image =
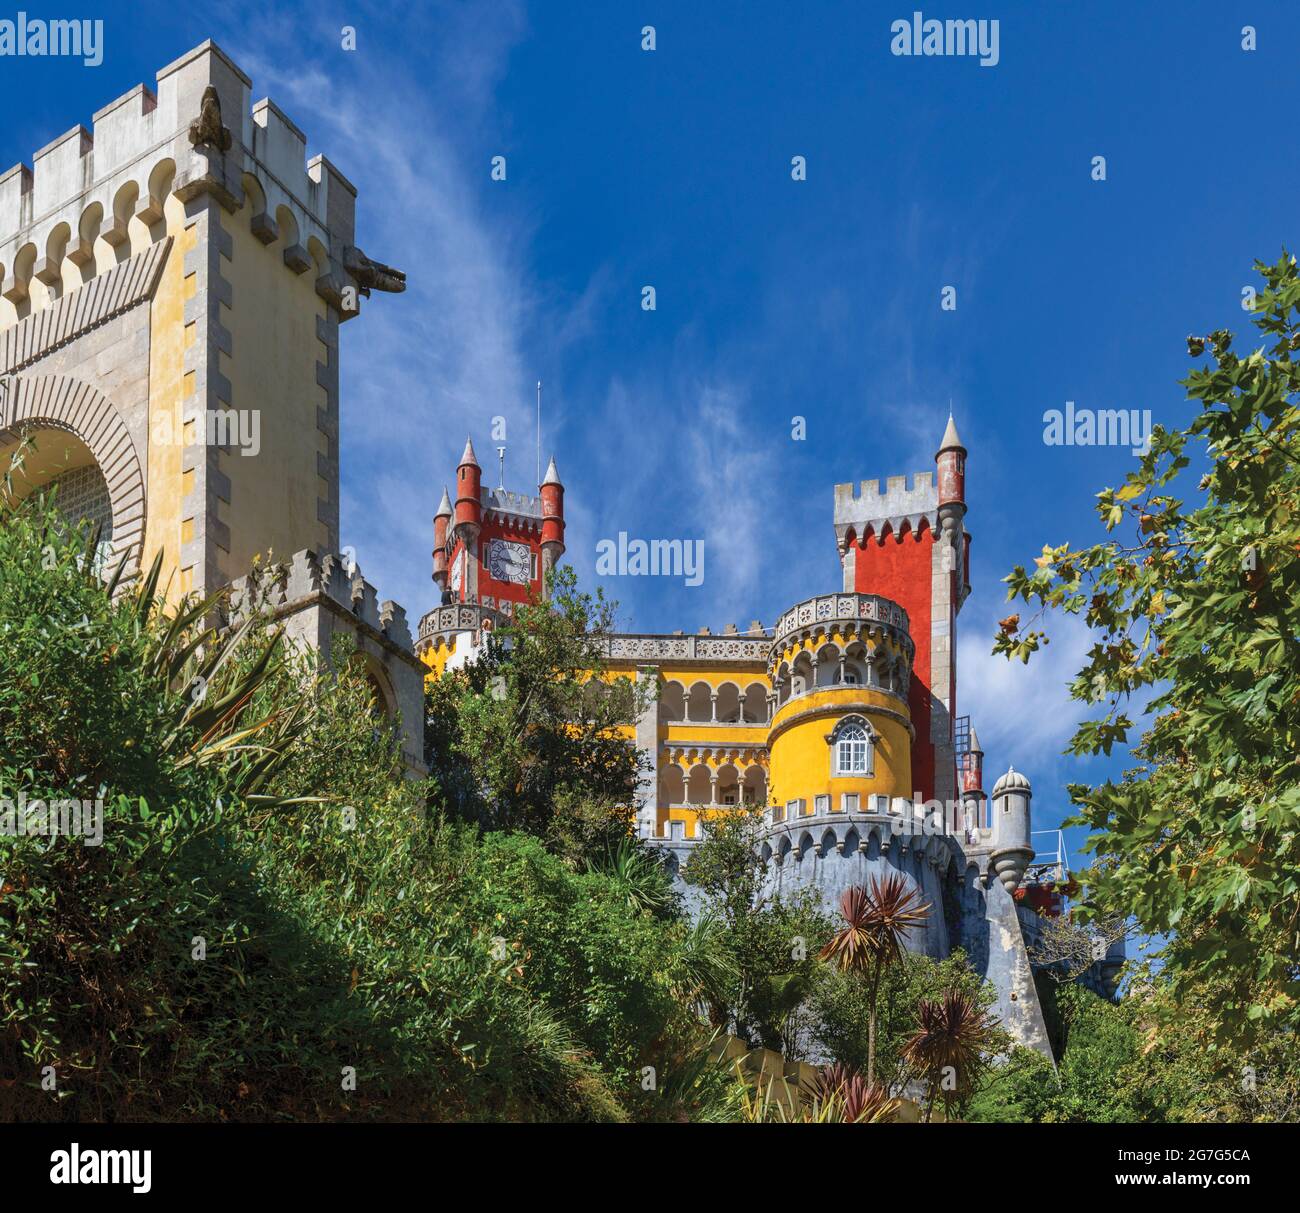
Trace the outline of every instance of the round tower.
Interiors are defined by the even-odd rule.
[[[778,698],[768,736],[773,794],[780,803],[802,802],[802,811],[876,812],[879,796],[888,804],[912,796],[911,746],[913,737],[907,693],[913,649],[904,612],[893,603],[872,595],[838,595],[820,597],[792,608],[777,625],[768,661]]]
[[[482,527],[481,471],[470,440],[467,436],[466,446],[457,469],[457,497],[455,507],[455,531],[467,548],[472,549]]]
[[[542,504],[542,522],[541,543],[543,578],[555,567],[565,551],[564,536],[565,529],[564,514],[564,487],[559,478],[554,456],[552,456],[542,483],[539,487]]]
[[[905,611],[890,599],[864,593],[840,593],[807,600],[789,609],[776,624],[767,662],[777,701],[768,732],[771,804],[759,844],[768,889],[775,894],[814,891],[827,915],[836,914],[844,892],[893,875],[934,911],[908,933],[907,950],[937,957],[947,955],[952,943],[945,885],[953,858],[952,841],[940,811],[918,802],[912,767],[914,733],[909,702],[910,673],[915,651]]]
[[[447,582],[447,539],[448,527],[453,514],[447,488],[445,486],[437,512],[434,517],[434,531],[433,568],[432,579],[440,590],[445,590]]]
[[[994,786],[992,793],[993,811],[993,848],[989,860],[991,868],[1009,893],[1017,888],[1033,856],[1031,837],[1031,785],[1027,778],[1010,767]]]

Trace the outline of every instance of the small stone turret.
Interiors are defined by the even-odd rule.
[[[552,456],[542,483],[539,487],[542,504],[542,520],[541,545],[543,568],[543,579],[554,568],[565,551],[564,536],[565,527],[564,516],[564,487],[559,478],[554,456]]]
[[[444,485],[441,501],[434,519],[434,529],[433,568],[432,579],[440,590],[445,590],[447,582],[447,543],[448,527],[452,517],[452,509],[448,491]]]
[[[468,437],[457,472],[457,496],[454,515],[456,531],[466,547],[472,550],[481,529],[482,517],[481,484],[481,469],[474,452],[471,441]]]
[[[965,808],[965,825],[968,830],[978,829],[982,823],[982,809],[985,798],[982,771],[983,753],[976,730],[972,726],[970,735],[967,764],[961,773],[961,799]]]
[[[992,813],[993,849],[990,855],[990,865],[1007,891],[1012,893],[1017,888],[1033,855],[1030,806],[1032,791],[1029,780],[1011,767],[995,784],[992,794],[993,808]]]

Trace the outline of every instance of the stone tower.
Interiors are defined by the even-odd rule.
[[[339,540],[339,324],[356,316],[369,292],[404,290],[404,274],[369,259],[354,244],[355,187],[321,154],[307,160],[304,133],[268,98],[253,103],[249,77],[210,40],[158,71],[155,90],[141,84],[94,114],[93,130],[76,126],[0,177],[0,470],[22,443],[32,444],[14,484],[18,496],[57,481],[57,502],[66,515],[100,524],[103,556],[112,567],[124,560],[128,579],[160,554],[167,595],[211,592],[234,582],[229,611],[265,610],[326,661],[336,632],[352,635],[385,713],[401,717],[407,767],[422,769],[422,677],[403,610],[379,599]],[[256,556],[275,555],[275,576],[243,581]]]
[[[206,42],[157,72],[156,90],[140,85],[95,114],[92,132],[78,125],[0,178],[0,373],[6,383],[0,444],[23,431],[40,450],[36,478],[89,467],[104,477],[113,550],[138,565],[161,551],[170,592],[211,591],[245,572],[256,554],[338,549],[339,540],[339,323],[353,317],[369,288],[400,289],[402,276],[370,261],[353,246],[356,189],[323,155],[305,159],[306,136],[270,99],[252,102],[251,81],[214,43]]]

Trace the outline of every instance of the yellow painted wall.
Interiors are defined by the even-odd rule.
[[[733,668],[713,670],[695,668],[687,669],[665,665],[659,671],[663,682],[678,682],[687,693],[694,684],[703,682],[715,688],[725,683],[730,683],[738,687],[742,695],[749,686],[756,684],[770,690],[770,683],[765,673],[757,671],[738,672]]]
[[[883,689],[855,686],[817,690],[787,701],[777,711],[770,726],[678,721],[661,723],[658,728],[660,770],[669,761],[665,741],[704,747],[755,744],[768,747],[766,754],[754,754],[754,760],[764,768],[768,781],[767,805],[803,798],[811,813],[817,794],[830,794],[833,809],[839,811],[842,792],[857,793],[864,811],[869,796],[911,797],[911,734],[906,703]],[[830,748],[826,739],[840,716],[854,713],[864,715],[878,734],[871,778],[832,777]],[[678,681],[687,689],[698,681],[716,687],[729,682],[743,690],[753,683],[770,686],[764,673],[742,672],[723,666],[716,669],[683,668],[666,665],[657,668],[662,682]],[[712,813],[733,811],[727,807],[672,806],[657,804],[657,823],[684,821],[686,838],[699,837],[699,822]],[[451,650],[440,644],[421,654],[433,677],[441,674]],[[691,761],[715,770],[732,761],[723,756],[703,754]],[[646,663],[615,663],[608,676],[630,676]],[[743,785],[744,766],[736,764]],[[832,637],[844,645],[848,637]]]
[[[884,712],[906,715],[906,709],[895,696],[861,687],[844,687],[811,692],[787,701],[777,712],[773,722],[770,746],[771,778],[770,800],[779,804],[803,797],[811,811],[816,794],[830,794],[833,808],[838,811],[841,793],[857,793],[864,798],[870,794],[911,797],[911,741],[909,725]],[[840,716],[854,713],[867,717],[877,734],[872,777],[832,777],[831,751],[826,739]]]
[[[455,651],[458,637],[453,633],[446,644],[440,639],[437,643],[426,646],[419,654],[420,659],[429,669],[429,673],[425,677],[426,687],[432,679],[441,677],[449,660]]]
[[[660,740],[720,745],[748,743],[766,744],[768,736],[767,724],[745,725],[717,725],[694,722],[665,722],[660,727]]]
[[[194,525],[192,519],[187,529],[183,515],[182,454],[182,429],[183,399],[188,387],[184,370],[185,351],[197,337],[195,325],[184,326],[184,303],[195,294],[197,278],[184,276],[185,255],[198,244],[195,226],[186,222],[184,203],[169,195],[165,205],[165,221],[173,242],[150,307],[149,433],[147,461],[147,497],[144,546],[141,567],[147,569],[158,552],[164,556],[161,582],[172,602],[191,586],[180,574],[180,544]]]
[[[242,576],[257,555],[273,550],[277,559],[286,559],[303,548],[324,548],[328,537],[325,525],[317,520],[317,501],[328,496],[326,483],[317,474],[317,452],[327,452],[327,439],[316,427],[317,408],[325,403],[325,392],[316,382],[316,362],[326,360],[326,350],[315,334],[317,317],[325,317],[328,305],[315,292],[313,270],[297,276],[283,264],[283,239],[264,247],[249,230],[250,206],[232,215],[218,211],[223,228],[232,237],[232,258],[221,260],[221,273],[232,286],[233,308],[221,307],[221,320],[232,336],[232,356],[220,355],[220,370],[231,382],[234,409],[261,409],[261,451],[255,458],[234,452],[221,458],[221,469],[231,480],[231,504],[220,503],[217,516],[230,527],[232,548],[226,562],[230,577]]]

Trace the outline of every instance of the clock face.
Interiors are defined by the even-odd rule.
[[[527,585],[530,580],[530,547],[526,544],[493,539],[489,546],[489,574],[498,581]]]

